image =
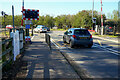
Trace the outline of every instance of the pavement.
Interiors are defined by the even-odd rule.
[[[44,33],[40,34],[35,34],[33,38],[32,37],[32,42],[34,42],[30,45],[29,45],[25,51],[24,56],[22,60],[24,63],[24,65],[20,68],[22,69],[18,74],[17,72],[16,78],[34,79],[54,79],[52,78],[57,79],[73,79],[71,80],[76,79],[81,80],[80,78],[73,68],[67,61],[63,55],[58,51],[54,45],[52,45],[52,50],[50,50],[48,46],[45,42],[44,35],[45,37]]]

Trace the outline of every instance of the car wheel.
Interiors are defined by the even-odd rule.
[[[70,47],[73,48],[74,48],[74,43],[73,45],[72,41],[70,41]]]
[[[88,48],[92,48],[92,45],[88,45]]]
[[[66,43],[66,41],[64,37],[63,38],[63,42]]]

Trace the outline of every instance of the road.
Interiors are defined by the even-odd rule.
[[[52,40],[52,41],[60,50],[62,52],[68,55],[69,55],[69,57],[73,60],[75,60],[73,61],[87,73],[85,74],[88,74],[90,78],[118,78],[119,69],[118,64],[119,54],[117,53],[120,48],[118,47],[120,44],[115,43],[96,38],[92,38],[94,39],[94,44],[92,48],[79,47],[79,48],[77,47],[73,49],[69,47],[69,44],[64,44],[63,41],[62,36],[63,38],[64,31],[51,31],[53,32],[48,32],[49,35],[50,33]]]

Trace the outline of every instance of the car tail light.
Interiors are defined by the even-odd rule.
[[[92,38],[92,35],[90,35],[90,38]]]
[[[72,35],[73,38],[76,38],[76,35]]]

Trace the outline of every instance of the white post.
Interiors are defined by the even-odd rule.
[[[98,32],[98,25],[96,25],[95,30],[95,32]]]

